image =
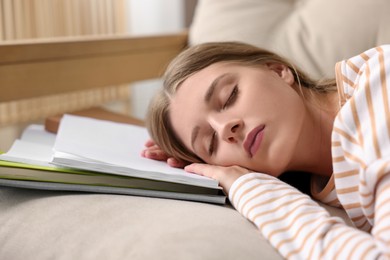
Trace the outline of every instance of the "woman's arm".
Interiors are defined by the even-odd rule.
[[[308,196],[301,194],[286,184],[272,177],[261,174],[251,174],[240,178],[233,184],[229,197],[237,209],[246,217],[256,224],[260,231],[281,254],[287,258],[322,259],[374,259],[379,256],[388,253],[389,246],[380,245],[380,238],[374,234],[370,234],[348,226],[340,219],[331,216]],[[385,196],[385,191],[377,194],[378,200],[383,201],[382,212],[385,208],[390,209],[389,195]],[[387,218],[383,223],[382,231],[388,228],[390,224]]]
[[[376,240],[376,245],[381,251],[386,253],[388,258],[390,259],[390,175],[388,170],[385,176],[379,181],[376,187],[374,206],[375,214],[374,221],[374,225],[371,231]],[[386,164],[389,171],[390,159]]]
[[[255,224],[262,234],[279,252],[283,257],[291,259],[374,259],[383,253],[383,247],[378,245],[378,238],[370,234],[348,226],[340,218],[330,216],[328,212],[309,197],[287,184],[274,177],[259,173],[248,173],[248,170],[236,166],[232,167],[225,167],[197,164],[186,166],[186,170],[217,179],[228,194],[231,202],[240,213]],[[390,211],[389,201],[383,202]],[[389,226],[389,222],[385,220],[383,224]],[[386,193],[384,187],[382,192]],[[390,187],[386,184],[386,189]]]

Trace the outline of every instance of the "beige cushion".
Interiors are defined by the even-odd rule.
[[[0,188],[0,259],[24,260],[29,259],[91,259],[95,260],[122,259],[187,259],[260,259],[281,259],[279,255],[259,233],[255,227],[231,207],[202,203],[163,199],[129,196],[68,193]]]
[[[317,78],[334,76],[334,64],[339,60],[350,57],[372,47],[385,43],[390,43],[390,1],[384,0],[290,0],[200,0],[196,10],[194,21],[190,30],[190,44],[212,41],[244,41],[276,52],[288,58],[312,75]]]
[[[130,196],[72,193],[0,188],[0,259],[24,260],[29,259],[91,259],[95,260],[122,259],[189,259],[281,259],[280,255],[271,246],[260,234],[256,227],[228,205],[224,206],[193,202]],[[345,218],[345,212],[328,207],[332,214]]]

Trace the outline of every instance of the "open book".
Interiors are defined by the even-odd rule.
[[[173,168],[162,162],[143,158],[140,153],[148,136],[146,129],[142,127],[76,116],[64,115],[57,135],[46,132],[42,125],[31,125],[25,130],[20,139],[15,141],[12,147],[7,153],[0,155],[0,185],[27,188],[59,190],[68,190],[103,193],[113,193],[179,199],[223,204],[226,198],[215,180],[186,172],[181,169]]]

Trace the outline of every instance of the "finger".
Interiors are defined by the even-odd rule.
[[[198,163],[192,163],[184,168],[187,172],[191,172],[200,175],[211,177],[210,172],[212,172],[212,169],[216,167],[216,166],[206,164]]]
[[[162,161],[166,161],[169,158],[163,151],[159,150],[146,150],[144,154],[145,155],[144,157],[151,159]]]
[[[170,156],[164,151],[159,147],[157,146],[153,146],[145,149],[144,150],[145,157],[149,157],[154,159],[163,160],[167,160]]]
[[[150,139],[146,141],[145,144],[146,147],[150,147],[156,145],[156,143],[151,139]]]
[[[181,160],[171,157],[167,160],[168,165],[172,166],[170,167],[179,168],[184,168],[188,163],[185,162]]]
[[[151,153],[155,153],[154,152],[152,148],[147,148],[141,151],[141,156],[148,158],[150,158]]]
[[[195,163],[191,163],[193,164],[190,164],[184,167],[184,170],[191,173],[195,173],[199,174],[196,170],[196,168]]]
[[[163,152],[161,148],[158,146],[155,145],[151,146],[145,149],[145,150],[153,152]]]

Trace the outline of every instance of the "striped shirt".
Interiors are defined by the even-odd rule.
[[[390,103],[390,44],[371,49],[359,55],[336,64],[336,78],[341,108],[334,122],[332,138],[333,175],[324,189],[313,193],[313,197],[330,205],[344,208],[355,227],[348,226],[341,218],[332,216],[310,197],[274,177],[259,173],[246,174],[234,182],[230,190],[229,199],[238,211],[256,225],[264,237],[279,251],[282,256],[289,259],[390,259]]]

